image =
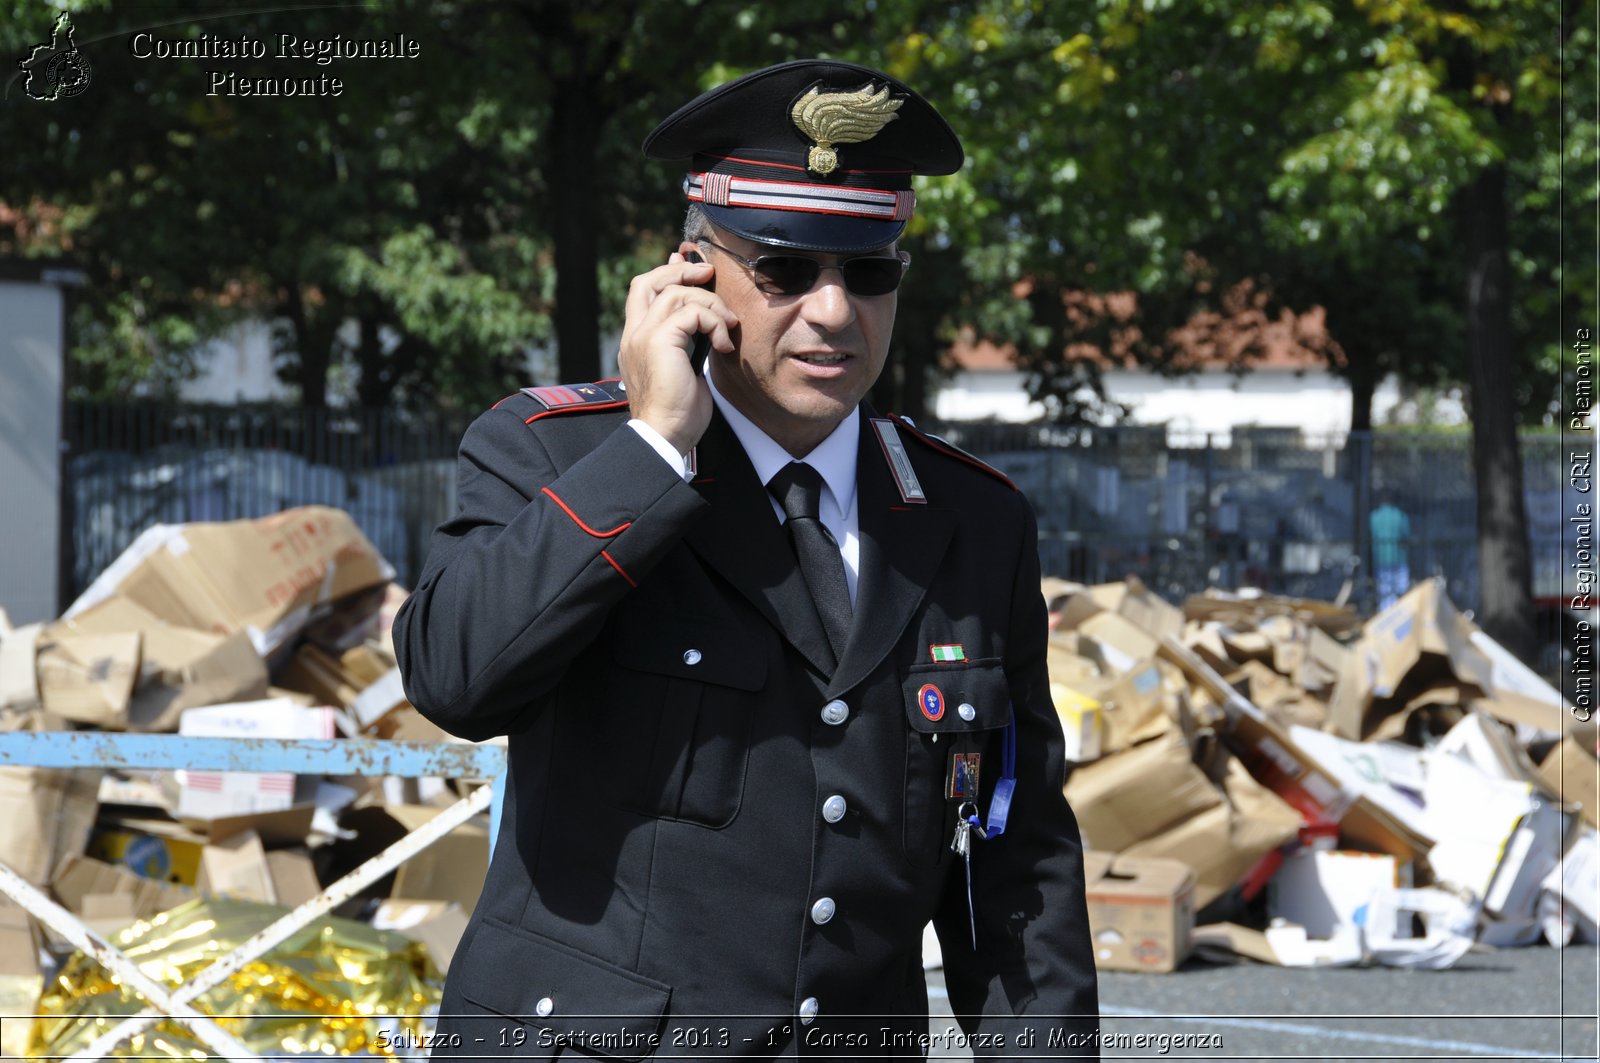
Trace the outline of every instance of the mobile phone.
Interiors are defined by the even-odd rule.
[[[697,332],[689,356],[696,376],[703,375],[704,366],[711,347],[711,338],[709,334],[702,332]],[[695,251],[691,250],[685,253],[686,261],[696,264],[701,264],[705,260]],[[703,286],[714,291],[714,274],[712,279],[706,282]]]

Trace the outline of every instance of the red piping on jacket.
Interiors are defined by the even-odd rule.
[[[622,577],[633,587],[637,588],[637,583],[606,550],[602,549],[601,554]]]
[[[623,523],[610,531],[600,531],[593,528],[577,516],[575,512],[548,487],[544,487],[540,491],[549,497],[583,530],[590,535],[597,538],[608,539],[614,537],[632,525],[631,521]]]

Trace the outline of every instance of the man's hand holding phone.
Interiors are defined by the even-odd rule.
[[[710,422],[712,407],[711,395],[694,359],[696,340],[709,336],[709,347],[728,353],[734,349],[731,332],[739,320],[708,286],[715,273],[711,263],[690,261],[675,251],[666,264],[634,278],[630,285],[619,357],[619,368],[628,393],[632,416],[646,422],[684,455],[696,444]]]

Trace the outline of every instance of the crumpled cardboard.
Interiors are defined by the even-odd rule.
[[[1196,873],[1195,903],[1202,909],[1242,880],[1263,856],[1294,840],[1303,822],[1301,815],[1269,790],[1254,781],[1239,761],[1224,752],[1219,754],[1223,803],[1187,818],[1152,837],[1128,847],[1122,855],[1133,858],[1177,860],[1192,868]]]
[[[0,862],[37,887],[46,884],[53,869],[64,857],[84,852],[97,813],[100,769],[52,769],[29,767],[0,767],[0,847]]]
[[[1301,749],[1285,732],[1247,702],[1237,700],[1229,703],[1229,729],[1223,738],[1256,779],[1313,822],[1337,823],[1345,846],[1375,852],[1387,852],[1424,870],[1432,839],[1363,795],[1346,790],[1332,771]]]
[[[1097,969],[1162,973],[1174,971],[1191,951],[1195,917],[1194,872],[1185,864],[1173,860],[1143,859],[1087,850],[1083,853],[1087,908]]]
[[[260,836],[253,831],[246,831],[205,846],[202,852],[198,888],[203,895],[215,898],[273,904],[279,901]]]
[[[47,626],[40,638],[36,660],[41,704],[46,711],[72,721],[104,729],[122,729],[126,724],[129,706],[141,669],[142,641],[138,632],[94,635],[72,633],[58,624]]]
[[[1297,726],[1290,728],[1288,733],[1296,748],[1329,774],[1344,791],[1371,802],[1422,838],[1432,841],[1422,796],[1426,778],[1421,750],[1395,742],[1374,741],[1352,742],[1329,734]]]
[[[1470,642],[1490,662],[1490,687],[1494,693],[1480,707],[1515,728],[1519,742],[1528,742],[1540,737],[1552,736],[1582,728],[1582,722],[1568,711],[1572,707],[1558,691],[1478,627],[1471,626]]]
[[[1168,706],[1171,700],[1158,661],[1147,659],[1112,677],[1086,677],[1058,683],[1052,678],[1054,701],[1065,730],[1075,724],[1078,728],[1094,727],[1095,733],[1091,741],[1078,740],[1080,755],[1071,759],[1083,761],[1117,752],[1165,733],[1176,726],[1177,708]]]
[[[1213,622],[1200,624],[1191,620],[1186,626],[1181,638],[1181,643],[1209,667],[1220,674],[1233,670],[1235,664],[1222,637],[1223,625]]]
[[[1184,613],[1154,593],[1137,577],[1129,576],[1125,581],[1087,587],[1083,593],[1103,610],[1118,614],[1155,639],[1180,633],[1184,625]]]
[[[193,899],[195,895],[193,887],[141,875],[128,867],[105,862],[89,856],[74,855],[65,859],[51,877],[50,892],[62,906],[75,913],[84,914],[94,898],[112,896],[124,898],[130,918],[145,918]]]
[[[1433,753],[1454,755],[1470,763],[1491,777],[1533,786],[1546,800],[1558,798],[1558,793],[1550,787],[1524,749],[1517,744],[1509,728],[1483,712],[1469,712],[1445,735],[1430,748]]]
[[[1119,675],[1134,671],[1140,663],[1154,656],[1159,644],[1157,639],[1119,614],[1102,611],[1087,618],[1074,629],[1078,640],[1079,652],[1096,663],[1105,675]]]
[[[228,702],[255,700],[265,695],[268,684],[267,667],[243,631],[227,635],[174,626],[127,597],[114,596],[84,610],[57,626],[75,633],[93,635],[137,634],[141,641],[143,657],[137,684],[125,713],[125,727],[133,732],[175,732],[184,709]]]
[[[254,520],[155,526],[145,531],[80,597],[64,615],[68,620],[114,595],[124,597],[173,625],[222,634],[245,631],[260,655],[266,658],[308,624],[314,611],[348,595],[389,582],[394,572],[345,512],[328,507],[308,505]]]
[[[359,643],[337,655],[308,642],[299,648],[278,679],[284,687],[311,694],[319,704],[339,706],[348,710],[359,728],[367,733],[387,715],[408,706],[398,667],[368,643]]]
[[[1245,661],[1236,671],[1226,676],[1227,681],[1270,717],[1283,726],[1295,725],[1320,726],[1326,719],[1327,707],[1297,684],[1267,665],[1257,660]]]
[[[1600,769],[1592,743],[1588,746],[1570,734],[1544,758],[1538,769],[1539,776],[1547,787],[1564,803],[1579,807],[1583,818],[1593,827],[1600,827]]]
[[[398,867],[388,896],[401,899],[453,901],[466,911],[472,911],[482,890],[488,867],[488,833],[484,816],[460,825]],[[428,806],[389,804],[348,810],[341,818],[340,824],[357,832],[357,840],[339,845],[329,877],[337,877],[437,816],[442,809]]]
[[[1255,623],[1270,616],[1285,615],[1296,617],[1334,637],[1339,637],[1360,628],[1362,622],[1354,609],[1342,603],[1267,594],[1252,590],[1237,593],[1211,588],[1203,593],[1186,597],[1182,611],[1188,620],[1201,622],[1217,620],[1227,623]]]
[[[1119,854],[1198,813],[1220,805],[1222,799],[1203,772],[1192,763],[1189,746],[1176,734],[1159,738],[1113,756],[1082,766],[1073,772],[1066,785],[1066,796],[1076,812],[1085,847]]]
[[[1471,627],[1446,596],[1442,580],[1435,578],[1421,582],[1365,626],[1361,639],[1355,644],[1340,676],[1330,708],[1330,730],[1353,741],[1367,736],[1382,715],[1401,708],[1419,691],[1440,682],[1454,682],[1482,697],[1492,689],[1490,659],[1472,642]]]

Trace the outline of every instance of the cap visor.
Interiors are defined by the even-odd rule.
[[[900,237],[905,227],[905,221],[892,221],[813,212],[703,205],[704,213],[717,227],[758,243],[810,251],[842,253],[857,253],[875,250],[888,246]]]

